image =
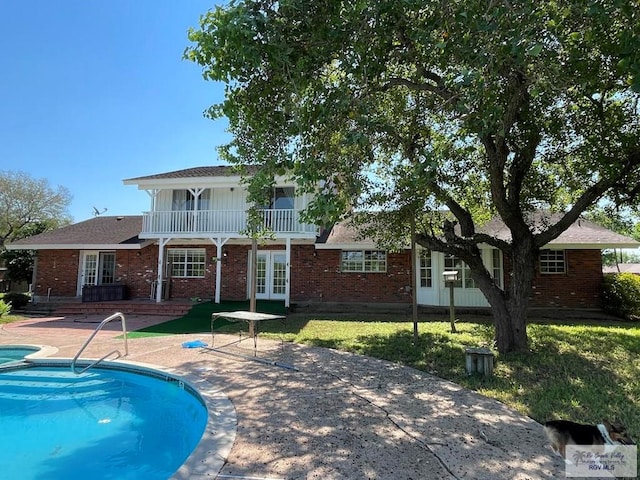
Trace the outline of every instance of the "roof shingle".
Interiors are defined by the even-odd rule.
[[[99,216],[94,218],[54,230],[16,241],[8,245],[8,249],[43,249],[48,248],[52,249],[83,245],[89,248],[93,245],[110,246],[122,248],[138,248],[142,242],[138,236],[142,229],[142,216]]]
[[[162,173],[126,179],[123,182],[131,182],[151,180],[175,179],[190,178],[213,177],[221,177],[238,176],[239,174],[238,169],[234,166],[203,166]],[[254,171],[254,167],[250,166],[246,166],[247,172],[250,173]]]

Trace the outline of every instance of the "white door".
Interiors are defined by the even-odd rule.
[[[98,276],[98,272],[99,252],[95,251],[86,251],[81,253],[81,256],[79,268],[79,273],[77,285],[77,295],[82,296],[82,287],[85,285],[96,285]]]
[[[77,295],[82,296],[82,287],[85,285],[97,285],[115,283],[115,252],[85,251],[81,253],[78,278],[77,287]]]
[[[439,264],[440,256],[434,252],[420,248],[417,252],[417,263],[416,267],[417,277],[417,303],[420,305],[439,305],[439,293],[441,289],[439,274],[440,270]]]
[[[284,251],[257,251],[257,278],[256,299],[284,300],[286,293],[286,255]],[[248,286],[250,291],[250,282]]]

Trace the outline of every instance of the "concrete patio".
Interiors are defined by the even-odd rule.
[[[182,342],[199,339],[211,344],[210,334],[204,332],[200,335],[179,335],[129,339],[129,360],[154,364],[208,380],[229,398],[236,410],[237,428],[235,443],[220,470],[204,472],[191,478],[281,479],[555,479],[564,477],[564,463],[552,454],[539,424],[500,403],[428,374],[380,360],[321,348],[275,342],[262,339],[258,340],[258,355],[266,361],[296,366],[297,371],[215,352],[205,348],[183,349]],[[104,316],[34,318],[0,326],[0,344],[41,344],[58,347],[57,357],[73,357]],[[122,345],[120,322],[111,322],[90,345],[82,358],[97,358]],[[167,317],[126,316],[129,331],[165,321]],[[252,355],[252,341],[233,349],[230,353]],[[238,338],[225,335],[216,335],[216,345]]]

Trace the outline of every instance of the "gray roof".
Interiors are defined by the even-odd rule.
[[[623,248],[640,248],[640,243],[632,238],[619,234],[587,220],[580,219],[547,245],[551,248],[598,249]],[[367,248],[375,246],[375,242],[370,238],[358,239],[356,231],[346,221],[336,225],[328,232],[320,238],[319,243],[323,246],[319,248]],[[509,241],[511,237],[510,231],[500,219],[494,219],[478,230],[484,233],[491,235],[503,240]],[[541,227],[546,223],[559,220],[559,214],[551,214],[547,215],[539,215],[535,223]]]
[[[155,180],[192,178],[213,177],[224,177],[239,176],[240,174],[236,166],[203,166],[156,174],[126,179],[123,181],[126,183],[134,183],[138,181]],[[249,173],[254,171],[254,167],[246,166]]]
[[[142,216],[99,216],[88,220],[13,242],[6,247],[11,250],[70,249],[137,249],[151,242],[137,238],[142,229]],[[549,244],[549,247],[562,248],[602,249],[613,248],[638,248],[640,243],[631,238],[618,234],[592,222],[580,219]],[[356,231],[348,225],[348,221],[334,225],[332,229],[321,236],[318,242],[318,248],[375,248],[375,242],[371,239],[358,239]],[[508,241],[511,233],[500,220],[493,220],[482,228],[484,232]]]
[[[139,249],[143,243],[148,243],[148,241],[139,239],[138,235],[142,229],[142,216],[98,216],[98,217],[13,242],[6,247],[12,250],[71,249],[99,248],[104,249]]]
[[[607,249],[605,248],[639,248],[640,243],[632,238],[619,234],[585,219],[580,218],[547,245],[550,247]],[[479,230],[503,240],[509,241],[511,237],[510,231],[500,219],[495,218]],[[560,220],[562,213],[551,213],[537,212],[533,221],[534,230],[541,230],[547,226]]]
[[[316,243],[319,245],[324,245],[324,248],[340,248],[344,246],[354,245],[360,248],[375,248],[375,240],[368,238],[360,238],[357,231],[350,225],[348,220],[343,222],[335,224],[332,228],[322,232]]]

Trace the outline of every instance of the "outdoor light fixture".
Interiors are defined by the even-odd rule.
[[[455,313],[454,290],[455,282],[459,281],[458,280],[458,271],[444,271],[442,275],[445,282],[445,285],[449,285],[450,297],[450,315],[451,333],[456,333],[455,322]]]
[[[444,280],[446,284],[451,283],[458,281],[458,271],[444,271],[442,274]]]

